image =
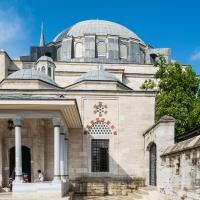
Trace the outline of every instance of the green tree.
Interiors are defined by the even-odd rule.
[[[140,88],[146,90],[150,89],[154,89],[156,86],[155,82],[153,80],[149,79],[147,80],[145,80],[145,81],[141,86]]]
[[[193,70],[191,66],[183,66],[179,63],[167,63],[164,57],[158,55],[158,59],[154,66],[158,69],[155,75],[155,78],[158,79],[158,94],[156,98],[156,120],[159,120],[162,116],[167,115],[173,116],[176,120],[176,133],[180,134],[191,128],[195,126],[200,125],[200,107],[199,86],[200,81],[196,74]]]

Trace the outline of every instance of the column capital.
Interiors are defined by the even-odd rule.
[[[53,126],[56,127],[60,127],[61,125],[61,119],[57,117],[53,117],[55,118],[52,118]]]
[[[13,123],[15,127],[18,126],[22,126],[22,118],[21,117],[17,117],[13,119]]]

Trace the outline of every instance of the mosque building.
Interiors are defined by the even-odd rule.
[[[147,131],[155,129],[155,104],[156,90],[142,90],[141,85],[146,80],[154,80],[155,68],[154,63],[158,54],[163,55],[167,62],[171,62],[171,50],[167,48],[154,48],[147,44],[131,30],[117,23],[101,20],[87,20],[75,24],[59,33],[49,44],[45,43],[43,31],[41,32],[40,45],[30,47],[30,55],[13,59],[4,51],[0,50],[0,183],[2,187],[7,187],[9,183],[9,178],[15,171],[15,179],[13,183],[13,193],[28,192],[46,192],[61,196],[71,191],[82,193],[114,193],[121,190],[125,191],[124,186],[129,187],[151,185],[155,186],[163,183],[161,166],[161,159],[158,155],[164,152],[163,148],[174,144],[174,127],[175,121],[172,117],[164,116],[156,125],[156,131]],[[44,176],[44,183],[36,183],[39,168]],[[28,183],[23,182],[24,173],[28,176]],[[105,184],[110,184],[110,187],[105,189]]]

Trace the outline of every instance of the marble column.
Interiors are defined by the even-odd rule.
[[[54,130],[54,177],[53,181],[55,182],[60,181],[60,128],[61,122],[59,118],[53,118],[53,122]]]
[[[63,132],[62,134],[61,132],[60,139],[60,172],[61,178],[64,182],[65,179],[64,174],[64,163],[65,165],[64,160],[64,152],[65,154],[64,149],[64,142],[65,144],[64,137],[65,137]]]
[[[22,153],[21,136],[21,119],[19,118],[15,118],[17,119],[13,119],[14,124],[15,128],[15,183],[22,183],[23,179],[22,178]]]
[[[69,148],[68,145],[68,140],[69,139],[65,138],[64,146],[64,150],[65,154],[64,155],[64,164],[65,162],[64,167],[64,175],[66,178],[67,179],[69,175],[69,171],[67,170],[69,170],[68,155],[69,154],[68,149]]]

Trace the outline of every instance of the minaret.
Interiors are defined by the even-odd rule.
[[[41,25],[41,29],[40,42],[40,47],[44,47],[45,46],[44,33],[43,26],[43,22]]]

